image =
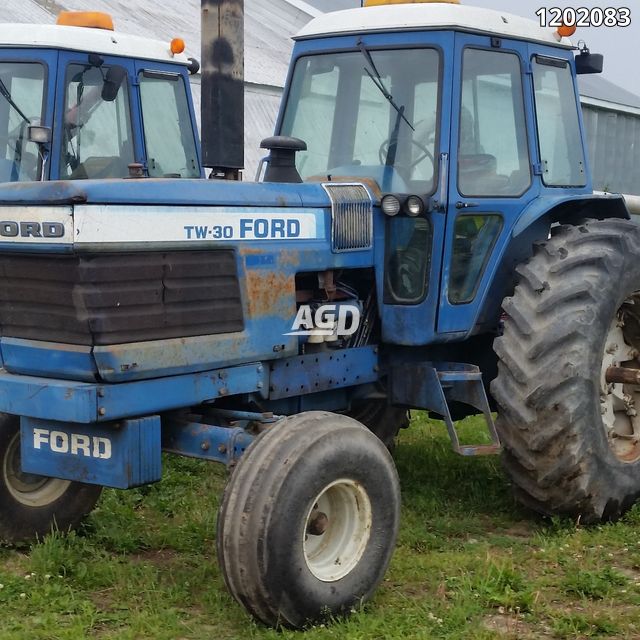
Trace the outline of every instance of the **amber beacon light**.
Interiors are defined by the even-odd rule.
[[[572,36],[576,33],[577,29],[577,25],[569,25],[563,24],[557,29],[557,33],[561,38],[566,37],[568,38]]]
[[[170,50],[173,55],[183,53],[185,49],[185,41],[181,38],[173,38],[170,44]]]
[[[113,19],[108,13],[99,12],[61,11],[58,17],[56,24],[62,26],[86,27],[114,31],[114,26]]]

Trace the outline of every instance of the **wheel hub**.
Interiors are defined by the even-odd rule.
[[[345,479],[332,482],[316,497],[308,513],[305,524],[303,545],[306,564],[313,575],[323,582],[333,582],[341,579],[351,572],[361,559],[370,537],[372,522],[372,510],[370,500],[363,486],[355,481]]]
[[[640,386],[621,382],[609,382],[607,372],[617,368],[640,369],[639,352],[631,343],[635,337],[631,328],[625,321],[625,307],[640,301],[635,293],[623,306],[612,322],[605,342],[600,381],[600,398],[602,418],[610,448],[620,461],[628,463],[634,462],[640,458],[640,420],[637,409],[637,404],[640,399]]]
[[[66,491],[71,483],[69,481],[31,474],[24,473],[21,468],[20,443],[20,436],[18,432],[12,440],[7,449],[2,464],[2,471],[4,483],[12,497],[21,504],[31,507],[44,507],[59,499]]]

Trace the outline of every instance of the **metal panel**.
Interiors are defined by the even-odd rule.
[[[251,393],[265,389],[267,385],[267,373],[260,362],[241,366],[198,374],[179,376],[105,386],[101,387],[97,420],[104,421],[153,412],[159,412],[191,406],[207,401],[245,393]]]
[[[376,346],[339,350],[331,352],[313,353],[298,357],[288,358],[272,363],[270,379],[269,399],[278,399],[297,396],[332,389],[342,388],[376,381],[379,377],[378,368],[378,350]]]
[[[98,374],[91,347],[20,339],[5,337],[0,339],[5,368],[9,371],[18,372],[30,376],[49,376],[87,382],[92,382],[96,381]]]
[[[159,415],[108,425],[83,425],[21,417],[21,446],[22,468],[25,472],[86,483],[125,489],[160,480],[162,472],[161,457],[161,427]]]
[[[92,384],[11,374],[0,369],[0,411],[17,415],[65,422],[84,423],[106,422],[197,405],[206,401],[246,393],[262,392],[267,387],[267,374],[260,362],[241,366],[198,374],[193,374],[111,385]]]
[[[95,422],[97,414],[97,386],[92,384],[10,374],[4,370],[0,370],[0,411],[11,414],[71,422],[84,423]]]

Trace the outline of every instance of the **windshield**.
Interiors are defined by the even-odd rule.
[[[129,164],[134,162],[134,152],[126,71],[121,67],[94,66],[70,64],[67,71],[62,153],[60,172],[60,179],[90,179],[127,177]]]
[[[377,180],[383,190],[433,194],[436,179],[434,158],[436,148],[440,58],[434,49],[373,50],[302,57],[296,64],[280,133],[304,139],[309,150],[297,154],[297,167],[303,179],[326,179],[330,176],[370,177]]]
[[[32,181],[37,180],[40,157],[38,145],[28,141],[28,125],[41,125],[44,105],[44,89],[45,67],[38,63],[0,62],[0,182]]]

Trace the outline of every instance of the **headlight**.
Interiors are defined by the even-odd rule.
[[[401,204],[399,199],[394,195],[389,194],[383,197],[381,202],[381,206],[382,210],[386,215],[391,216],[396,216],[400,212],[401,208]]]
[[[405,209],[407,214],[412,217],[416,217],[420,215],[424,212],[424,204],[421,198],[417,196],[413,195],[407,198],[405,205]]]

